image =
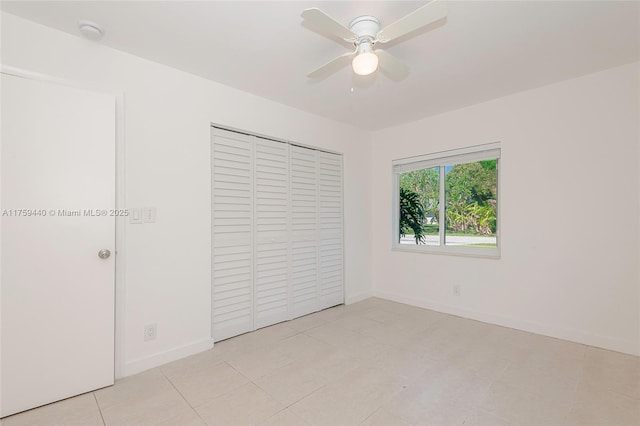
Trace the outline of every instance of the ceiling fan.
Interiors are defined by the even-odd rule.
[[[352,58],[352,67],[354,72],[359,75],[368,75],[374,72],[379,66],[390,78],[399,79],[408,76],[409,68],[394,56],[381,49],[373,49],[377,43],[384,44],[446,17],[447,9],[443,2],[436,0],[430,2],[384,28],[380,29],[380,22],[376,17],[365,15],[353,19],[347,27],[344,26],[318,8],[305,9],[301,14],[302,18],[312,26],[326,33],[337,36],[355,46],[355,50],[344,54],[336,58],[310,73],[307,77],[317,79],[325,77],[345,65]]]

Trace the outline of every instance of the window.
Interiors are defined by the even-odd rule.
[[[499,213],[498,202],[500,146],[496,143],[393,161],[394,215],[393,249],[438,253],[499,257]]]

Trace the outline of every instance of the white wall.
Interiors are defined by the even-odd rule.
[[[209,124],[213,122],[344,153],[345,171],[346,291],[347,302],[371,295],[371,283],[379,296],[492,322],[632,353],[639,353],[640,272],[639,267],[640,212],[638,64],[625,66],[374,133],[372,152],[369,133],[248,94],[3,13],[2,18],[2,64],[74,81],[96,85],[124,95],[126,200],[128,207],[157,206],[158,224],[126,225],[126,272],[119,295],[117,372],[120,377],[210,347],[210,213]],[[395,252],[390,251],[391,159],[494,141],[502,141],[502,259],[494,260]],[[158,323],[158,340],[143,343],[143,325]],[[453,297],[452,283],[462,284],[462,296]]]
[[[640,354],[639,205],[639,64],[635,63],[380,131],[373,135],[373,219],[373,275],[375,295],[472,318],[630,353]],[[502,143],[500,204],[502,258],[497,260],[391,251],[391,160],[400,158],[497,141]],[[461,284],[461,296],[453,296],[452,284]]]
[[[161,65],[127,54],[3,13],[2,18],[2,64],[84,84],[92,84],[124,95],[125,190],[127,207],[156,206],[157,224],[126,225],[124,281],[116,296],[119,304],[117,338],[117,376],[127,375],[210,347],[210,162],[209,155],[211,122],[343,153],[345,174],[345,238],[346,298],[348,303],[371,295],[369,218],[366,214],[370,205],[370,133],[322,118]],[[158,340],[143,342],[143,326],[150,323],[158,323]]]

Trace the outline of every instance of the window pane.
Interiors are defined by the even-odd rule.
[[[497,160],[488,160],[445,166],[446,227],[445,232],[445,245],[450,246],[485,247],[496,247],[497,217]]]
[[[399,240],[400,244],[440,245],[439,230],[439,220],[440,176],[439,167],[417,170],[400,174],[399,179],[400,213]]]

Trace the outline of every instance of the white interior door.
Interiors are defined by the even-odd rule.
[[[115,205],[115,98],[108,95],[1,74],[2,125],[1,136],[1,202],[0,280],[1,314],[0,416],[4,416],[113,384],[114,376],[114,317],[115,217],[111,215]],[[113,253],[104,259],[97,256],[103,248]]]

